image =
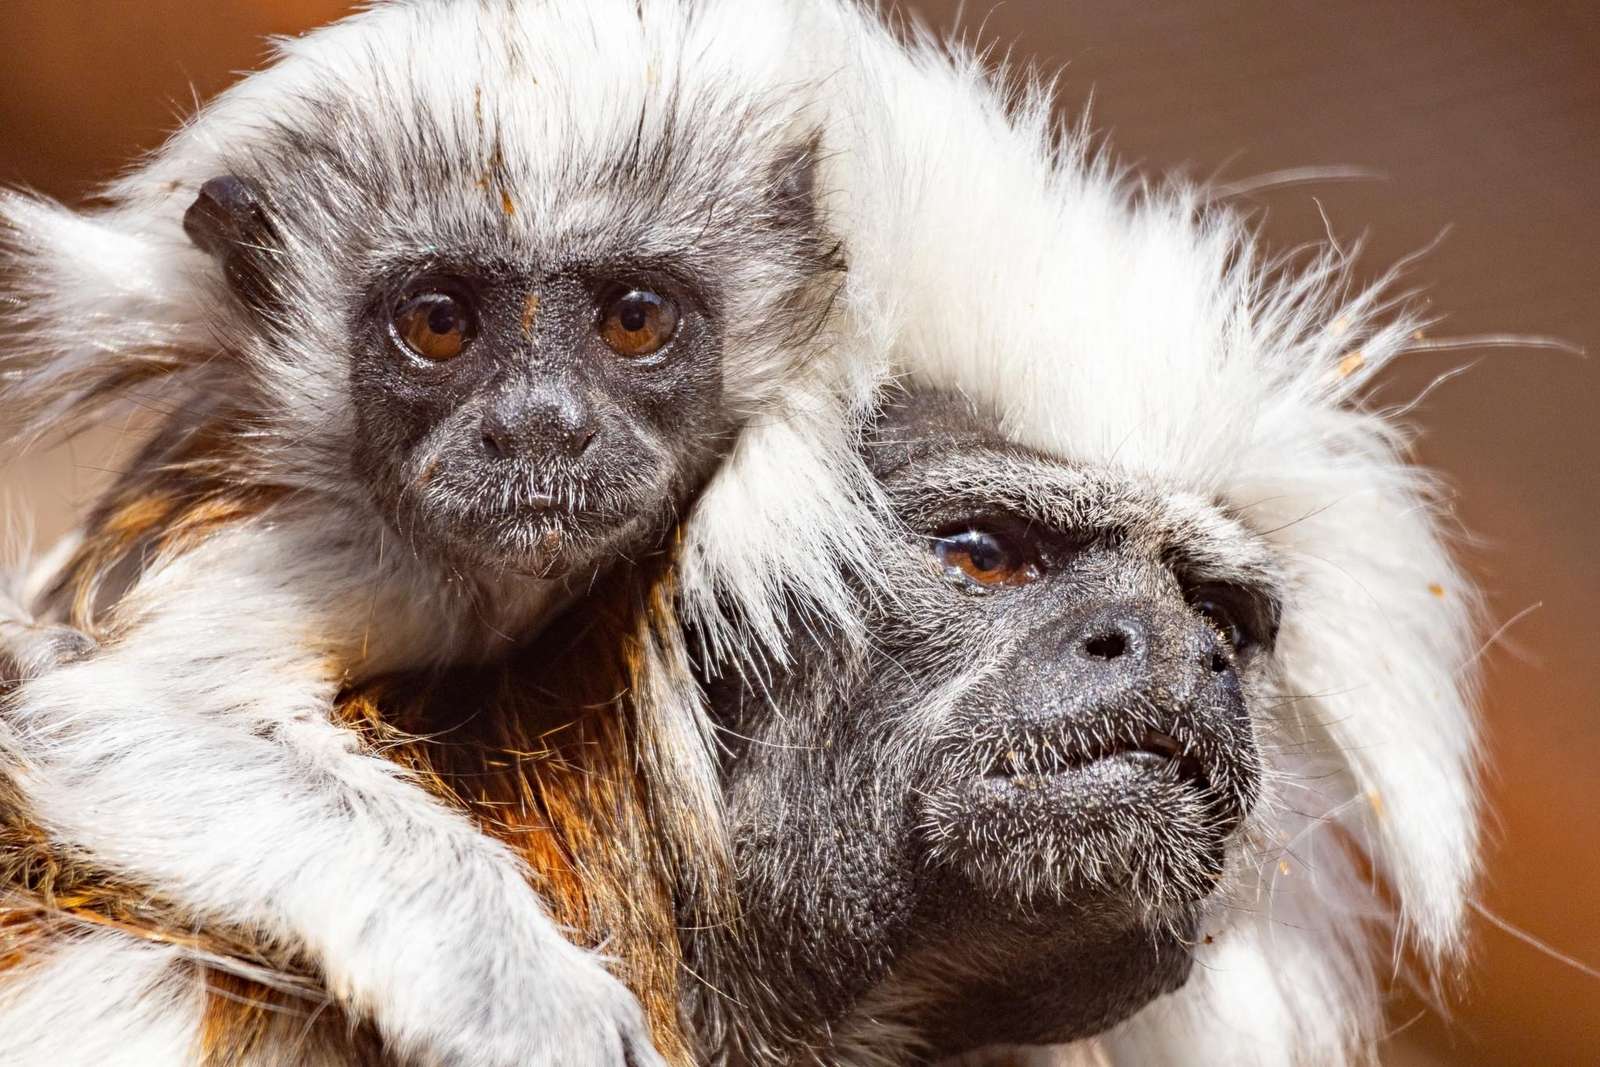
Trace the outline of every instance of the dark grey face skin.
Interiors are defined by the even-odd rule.
[[[424,530],[426,538],[479,565],[502,567],[540,577],[560,574],[656,537],[671,517],[664,504],[685,499],[731,444],[739,418],[721,402],[722,339],[695,286],[633,266],[565,264],[547,272],[511,264],[483,265],[462,254],[417,264],[376,282],[355,356],[351,382],[359,426],[356,463],[402,531]],[[471,315],[473,337],[459,355],[442,363],[417,356],[397,335],[390,321],[417,293],[449,295],[436,316]],[[675,334],[662,348],[645,356],[622,355],[608,348],[600,335],[609,306],[624,303],[624,313],[641,314],[646,293],[679,309]]]
[[[225,175],[207,182],[184,220],[190,240],[214,257],[256,336],[241,342],[283,351],[284,373],[318,375],[298,353],[310,344],[345,349],[325,364],[341,367],[349,427],[344,456],[328,458],[349,484],[335,490],[364,497],[414,551],[454,567],[577,579],[659,539],[752,415],[726,392],[725,363],[752,341],[777,348],[816,324],[808,287],[837,267],[817,228],[811,184],[813,145],[803,142],[756,172],[754,188],[716,189],[714,171],[673,175],[671,158],[599,171],[592,182],[619,205],[548,236],[518,217],[511,192],[462,195],[489,180],[451,172],[452,162],[425,146],[410,154],[418,175],[348,173],[346,161],[367,157],[338,143],[289,142],[281,159],[248,161],[262,176]],[[671,182],[705,183],[704,197],[741,221],[725,226]],[[760,303],[730,289],[741,285],[770,293]],[[462,209],[490,201],[478,217]]]
[[[763,692],[728,683],[711,691],[722,725],[743,928],[691,942],[693,967],[749,1007],[756,1024],[730,1024],[731,1062],[844,1061],[886,1022],[908,1029],[929,1060],[992,1044],[1054,1044],[1098,1033],[1184,982],[1199,918],[1223,877],[1246,817],[1259,797],[1262,767],[1251,719],[1252,679],[1267,666],[1278,614],[1265,551],[1240,527],[1207,502],[1064,465],[1006,445],[992,425],[949,397],[917,394],[891,404],[871,442],[871,460],[908,532],[902,551],[883,560],[903,598],[874,614],[870,650],[855,654],[824,638],[812,640]]]

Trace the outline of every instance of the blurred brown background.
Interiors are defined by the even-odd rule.
[[[1449,233],[1413,273],[1448,320],[1436,335],[1510,332],[1548,334],[1600,351],[1600,5],[1586,0],[1525,5],[1413,0],[1408,3],[1059,0],[970,0],[961,25],[1052,68],[1065,64],[1066,103],[1075,113],[1094,95],[1094,117],[1121,156],[1147,169],[1241,178],[1298,166],[1358,165],[1384,174],[1383,181],[1298,185],[1254,198],[1277,246],[1323,237],[1319,205],[1342,240],[1367,234],[1371,273]],[[1481,363],[1429,396],[1419,413],[1421,455],[1459,489],[1459,514],[1481,540],[1468,549],[1499,624],[1536,605],[1487,655],[1494,828],[1483,901],[1491,910],[1577,957],[1600,964],[1600,852],[1593,827],[1600,812],[1600,684],[1595,681],[1600,575],[1593,562],[1600,509],[1600,366],[1573,356],[1524,349],[1414,356],[1387,383],[1393,398],[1410,397],[1442,371],[1481,358]],[[343,0],[2,0],[9,40],[0,74],[0,176],[72,200],[164,134],[181,114],[260,60],[262,34],[295,32],[346,10]],[[1450,1022],[1397,1002],[1391,1064],[1595,1063],[1600,1049],[1600,984],[1487,926]],[[0,489],[41,511],[40,534],[58,532],[102,476],[99,442],[47,456],[0,460]],[[957,3],[927,0],[915,6],[936,24],[953,25]]]

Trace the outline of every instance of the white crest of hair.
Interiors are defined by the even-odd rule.
[[[1372,924],[1383,916],[1358,851],[1397,900],[1396,938],[1438,965],[1461,951],[1466,904],[1479,859],[1473,655],[1477,597],[1445,546],[1446,515],[1432,480],[1405,460],[1403,429],[1361,402],[1371,376],[1406,351],[1421,323],[1382,284],[1358,289],[1338,248],[1292,262],[1268,259],[1243,221],[1195,187],[1135,181],[1092,147],[1085,129],[1060,125],[1049,84],[986,69],[986,58],[912,31],[909,49],[854,4],[838,3],[834,47],[860,80],[842,76],[844,140],[831,177],[851,262],[849,295],[888,316],[897,370],[913,379],[961,391],[995,412],[1018,444],[1219,501],[1272,547],[1289,594],[1276,651],[1282,704],[1265,725],[1277,799],[1255,826],[1245,904],[1219,909],[1185,990],[1154,1003],[1098,1045],[1116,1063],[1188,1062],[1197,1047],[1215,1062],[1343,1064],[1370,1054],[1382,1021]]]
[[[423,562],[381,552],[381,536],[318,512],[314,498],[347,489],[319,460],[347,450],[352,427],[342,362],[346,329],[331,313],[301,341],[298,366],[276,349],[233,338],[263,412],[253,454],[275,482],[310,492],[261,523],[224,530],[197,548],[154,560],[114,612],[113,639],[93,655],[26,679],[6,707],[31,763],[17,773],[41,826],[108,867],[217,923],[311,952],[336,996],[359,1017],[371,1017],[392,1049],[446,1063],[513,1063],[558,1054],[568,1062],[620,1062],[624,1043],[638,1062],[652,1062],[638,1006],[596,957],[572,946],[544,913],[518,860],[328,719],[334,693],[353,676],[481,653],[495,631],[536,622],[550,601],[535,587],[483,620],[473,597],[426,581]],[[714,158],[751,139],[775,144],[808,128],[804,104],[773,106],[775,84],[801,101],[809,67],[791,47],[800,6],[723,0],[393,1],[279,46],[275,64],[219,96],[139,169],[109,187],[106,207],[86,214],[17,193],[0,196],[0,250],[13,284],[15,340],[0,359],[3,403],[24,416],[27,432],[76,433],[130,399],[176,410],[211,386],[217,373],[214,266],[185,240],[181,221],[201,182],[231,171],[231,161],[269,158],[282,131],[317,125],[330,100],[380,122],[400,108],[429,113],[463,159],[489,157],[494,112],[518,202],[506,224],[555,219],[574,227],[605,203],[582,196],[563,167],[625,154],[674,101],[706,119],[695,144]],[[724,396],[752,415],[749,437],[716,478],[685,532],[682,599],[722,652],[783,644],[783,619],[793,603],[847,619],[851,601],[838,591],[840,555],[866,556],[874,510],[849,438],[878,376],[856,348],[871,331],[828,327],[814,354],[769,347],[724,368]],[[664,722],[651,752],[714,819],[718,793],[698,720]],[[653,651],[662,690],[679,692],[684,651],[673,634]],[[692,716],[699,708],[660,699],[661,714]]]
[[[861,640],[856,596],[841,585],[840,574],[850,569],[871,584],[886,508],[855,444],[889,372],[890,322],[878,311],[877,297],[855,286],[848,272],[838,301],[843,313],[831,317],[813,339],[804,366],[788,376],[785,389],[741,434],[733,452],[704,490],[684,531],[679,576],[684,618],[707,653],[709,668],[761,669],[758,661],[787,662],[793,624],[829,627],[843,639]],[[817,86],[818,98],[807,113],[821,124],[838,122],[834,102],[837,52],[799,47],[800,41],[820,42],[835,30],[833,0],[760,0],[744,5],[753,18],[788,25],[787,60],[792,77]],[[823,133],[818,189],[825,229],[834,232],[847,225],[828,180],[831,154],[852,149],[832,128]],[[893,595],[888,589],[872,588],[872,595]]]

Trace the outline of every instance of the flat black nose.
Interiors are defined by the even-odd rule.
[[[1199,688],[1226,681],[1221,674],[1232,675],[1232,666],[1212,629],[1183,605],[1152,604],[1134,600],[1115,600],[1088,609],[1065,620],[1063,629],[1057,633],[1058,648],[1073,679],[1071,694],[1061,703],[1082,709],[1145,704],[1153,700],[1182,701]]]
[[[518,396],[502,397],[487,406],[480,424],[482,449],[491,458],[497,460],[524,458],[535,460],[558,458],[572,460],[579,458],[594,441],[597,430],[596,419],[591,405],[574,391],[563,389],[541,389]]]

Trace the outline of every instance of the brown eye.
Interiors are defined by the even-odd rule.
[[[679,324],[679,313],[676,305],[668,299],[650,291],[634,289],[613,298],[603,307],[599,327],[600,336],[606,345],[619,355],[632,358],[648,356],[659,351],[673,339]]]
[[[421,358],[435,362],[445,362],[458,357],[475,336],[476,320],[472,307],[463,296],[444,291],[426,291],[410,296],[398,308],[392,321],[393,334],[408,349]]]
[[[967,529],[940,537],[935,540],[935,554],[948,575],[985,587],[1026,585],[1041,576],[1038,567],[1010,540],[992,532],[978,529]]]

